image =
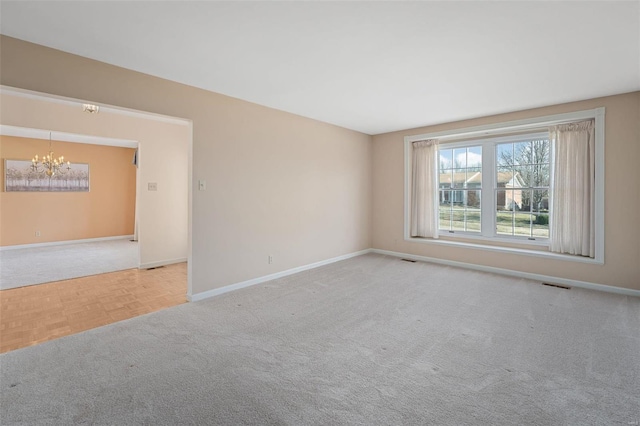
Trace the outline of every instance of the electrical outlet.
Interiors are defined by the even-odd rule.
[[[36,231],[35,232],[35,237],[39,237],[41,236],[41,232],[38,230]]]
[[[148,191],[157,191],[157,185],[159,185],[155,182],[149,182],[148,185]]]
[[[273,256],[269,255],[268,258],[268,264],[272,264],[273,262]]]

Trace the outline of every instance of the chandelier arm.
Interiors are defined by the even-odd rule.
[[[50,178],[57,174],[62,175],[66,174],[71,169],[69,160],[67,161],[65,166],[64,155],[57,158],[54,157],[54,153],[52,149],[52,139],[50,131],[49,140],[49,153],[40,160],[37,155],[32,159],[31,170],[37,173],[44,173]]]

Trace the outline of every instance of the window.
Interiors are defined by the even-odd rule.
[[[450,232],[461,231],[476,233],[481,232],[481,211],[482,175],[482,146],[477,146],[452,149],[439,149],[439,229]]]
[[[503,251],[534,256],[555,257],[590,263],[604,264],[604,108],[597,109],[433,133],[405,137],[405,240],[420,243],[450,245],[494,251]],[[595,249],[590,256],[581,251],[576,253],[558,246],[560,232],[563,237],[576,226],[554,227],[554,222],[573,224],[572,219],[564,223],[565,210],[553,212],[552,197],[562,197],[563,192],[553,191],[554,155],[554,140],[558,140],[559,131],[566,132],[586,121],[591,121],[592,142],[595,176],[589,198],[592,202],[591,227],[592,245]],[[411,237],[412,178],[413,144],[425,140],[435,141],[438,151],[432,167],[434,184],[433,190],[426,193],[426,200],[433,199],[433,236]],[[573,204],[566,198],[559,198],[567,210],[585,209],[584,205]],[[561,168],[554,172],[562,174],[565,169]],[[562,181],[566,183],[569,177],[563,176]],[[538,246],[525,249],[526,245]]]
[[[445,235],[457,234],[509,238],[516,240],[538,241],[549,238],[550,141],[546,132],[441,145],[438,150],[439,166],[438,170],[439,232]],[[487,175],[483,180],[483,172]]]
[[[550,163],[550,142],[547,136],[543,138],[534,138],[524,141],[500,143],[496,145],[496,184],[495,188],[496,208],[496,234],[511,236],[525,236],[530,239],[543,238],[549,238],[549,207]]]

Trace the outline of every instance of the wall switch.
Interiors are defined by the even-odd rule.
[[[155,182],[149,182],[148,185],[148,191],[157,191],[157,183]]]
[[[272,264],[273,262],[273,256],[269,255],[268,258],[268,264]]]
[[[35,232],[35,237],[39,237],[41,236],[41,232],[38,230],[36,231]]]
[[[204,180],[199,180],[198,183],[198,188],[201,192],[202,191],[206,190],[206,181]]]

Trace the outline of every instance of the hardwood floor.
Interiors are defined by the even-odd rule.
[[[150,270],[142,270],[134,269],[0,291],[0,353],[6,352],[119,321],[180,304],[186,303],[187,279],[187,263],[181,263]]]

